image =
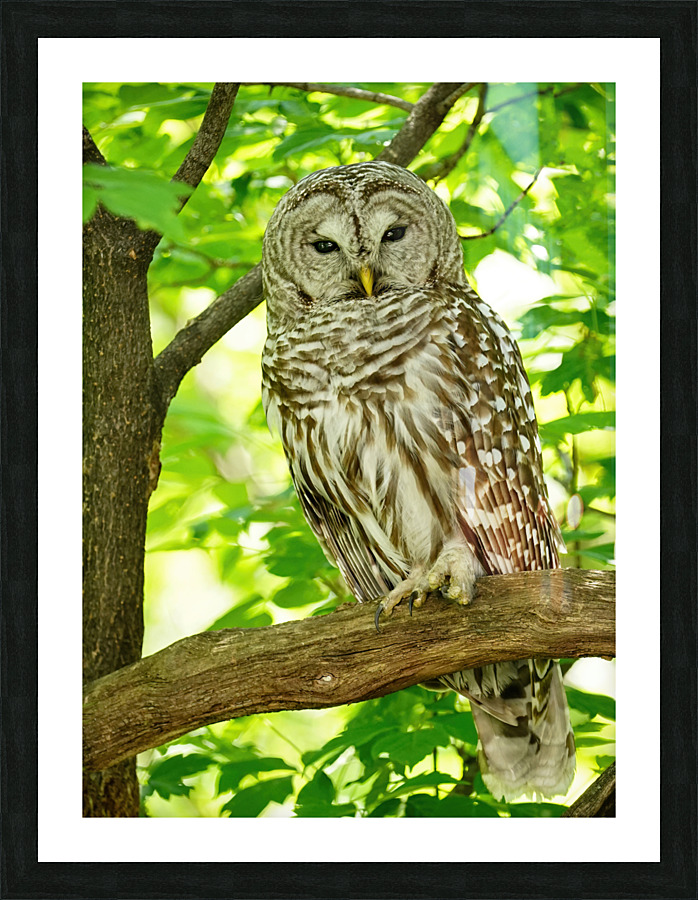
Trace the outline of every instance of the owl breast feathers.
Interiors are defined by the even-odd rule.
[[[270,427],[279,431],[305,518],[330,558],[338,565],[352,593],[361,601],[380,599],[378,612],[387,614],[403,599],[420,606],[432,590],[467,604],[478,576],[559,567],[560,531],[548,503],[531,392],[517,345],[502,320],[469,286],[463,268],[462,250],[452,215],[440,198],[412,172],[387,163],[372,162],[323,170],[303,179],[282,198],[269,223],[264,237],[263,278],[269,332],[263,353],[263,401]],[[440,680],[469,699],[480,738],[479,758],[485,782],[496,797],[551,796],[566,792],[574,773],[574,745],[559,664],[548,660],[522,660],[456,672]]]

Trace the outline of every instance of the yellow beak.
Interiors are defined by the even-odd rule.
[[[370,268],[366,267],[362,267],[359,273],[359,277],[368,297],[372,297],[373,280],[374,282],[373,274]]]

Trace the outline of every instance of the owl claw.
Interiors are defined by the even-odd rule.
[[[424,603],[429,593],[440,592],[445,597],[454,600],[462,605],[467,605],[473,597],[475,582],[477,577],[472,556],[468,550],[458,545],[452,545],[444,548],[431,568],[427,571],[422,568],[415,569],[408,577],[379,600],[375,615],[375,628],[380,633],[379,621],[382,614],[389,616],[396,605],[407,598],[410,615]]]
[[[383,606],[382,601],[378,603],[375,615],[375,619],[374,619],[376,631],[380,634],[380,630],[379,623],[380,617],[383,612]]]
[[[409,595],[409,613],[411,617],[414,608],[419,608],[425,601],[427,595],[425,591],[415,590]]]

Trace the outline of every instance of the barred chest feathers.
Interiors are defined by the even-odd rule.
[[[300,503],[310,527],[359,600],[376,599],[376,624],[403,601],[418,607],[436,593],[466,605],[473,597],[478,576],[557,567],[560,532],[548,503],[531,392],[516,345],[500,318],[476,295],[465,278],[460,241],[452,215],[436,194],[413,173],[381,161],[324,170],[306,177],[284,195],[266,228],[263,252],[263,281],[269,336],[263,354],[263,400],[270,427],[280,433]],[[442,676],[440,683],[468,697],[481,741],[480,760],[483,777],[495,796],[513,798],[525,793],[550,796],[566,791],[574,774],[574,748],[559,664],[540,659],[508,662]]]
[[[359,520],[373,543],[379,544],[404,576],[414,566],[432,562],[455,527],[455,494],[458,488],[458,465],[443,465],[451,444],[443,430],[442,410],[445,395],[464,388],[453,384],[449,392],[453,333],[449,328],[447,308],[421,291],[411,290],[383,305],[375,301],[356,304],[337,319],[326,309],[299,322],[294,330],[268,339],[263,358],[263,399],[270,427],[279,432],[294,478]]]

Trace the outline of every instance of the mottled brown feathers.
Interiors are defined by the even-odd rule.
[[[462,603],[472,597],[476,577],[559,566],[559,529],[548,502],[531,391],[518,349],[502,319],[467,284],[455,223],[446,205],[416,175],[391,164],[373,162],[331,169],[311,175],[289,191],[273,214],[264,239],[263,276],[269,332],[263,355],[263,400],[270,426],[279,431],[302,507],[310,526],[359,600],[380,600],[386,615],[402,598],[436,589]],[[442,682],[469,697],[481,739],[481,764],[488,787],[499,796],[552,795],[566,791],[575,769],[569,718],[558,664],[525,660],[454,673]]]

